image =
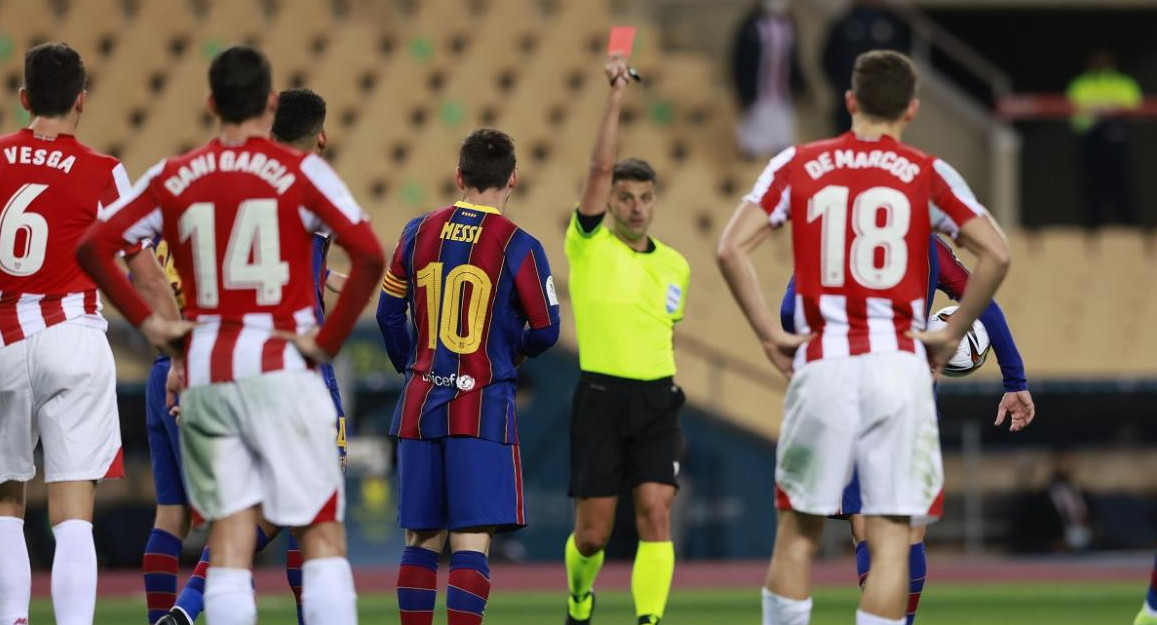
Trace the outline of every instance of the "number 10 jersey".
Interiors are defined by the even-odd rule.
[[[762,207],[774,228],[791,219],[796,289],[795,325],[798,333],[818,335],[796,353],[796,368],[814,360],[900,351],[922,354],[922,345],[905,335],[908,331],[925,329],[930,235],[933,230],[954,236],[966,221],[986,213],[960,175],[945,162],[922,153],[887,136],[874,140],[864,140],[849,132],[835,138],[789,148],[772,159],[744,200]]]
[[[506,444],[517,444],[515,401],[518,360],[527,354],[534,355],[541,349],[525,344],[538,331],[556,330],[559,323],[558,301],[546,254],[539,241],[491,207],[460,202],[411,221],[404,229],[383,283],[383,296],[409,309],[412,330],[406,358],[404,391],[396,406],[390,434],[402,438],[424,439],[451,436],[478,437]]]

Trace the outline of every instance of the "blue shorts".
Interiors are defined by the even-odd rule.
[[[496,532],[514,531],[526,525],[519,445],[508,445],[484,439],[464,437],[447,437],[434,439],[398,439],[399,509],[399,526],[412,530],[456,530],[493,526]]]
[[[170,358],[161,356],[157,358],[149,374],[146,386],[146,418],[148,442],[157,502],[160,505],[188,505],[188,500],[182,480],[178,428],[175,417],[169,414],[165,404],[165,385],[170,366]]]

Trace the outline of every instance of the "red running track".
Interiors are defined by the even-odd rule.
[[[1022,582],[1026,583],[1135,581],[1140,589],[1148,582],[1152,555],[1142,557],[1030,559],[1015,560],[992,558],[969,560],[948,558],[932,559],[929,564],[929,583],[991,583]],[[684,588],[758,588],[762,583],[766,569],[765,561],[680,562],[676,568],[674,586]],[[495,564],[491,576],[495,588],[506,590],[537,591],[561,591],[566,585],[562,563]],[[105,570],[100,573],[99,596],[131,596],[143,593],[143,583],[139,573],[129,570]],[[819,562],[814,569],[814,580],[821,585],[854,585],[856,581],[854,562],[848,558]],[[381,568],[362,568],[354,572],[359,593],[393,593],[397,570]],[[289,593],[283,569],[263,568],[256,571],[255,580],[259,595],[276,595]],[[607,565],[599,575],[599,587],[628,589],[630,584],[630,562],[615,562]],[[50,580],[48,572],[36,572],[33,581],[33,596],[49,597]],[[447,570],[442,567],[440,584],[444,587]],[[182,582],[190,571],[182,570]]]

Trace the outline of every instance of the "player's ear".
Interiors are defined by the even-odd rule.
[[[902,120],[906,123],[910,122],[917,116],[920,106],[920,100],[917,98],[913,98],[910,102]]]
[[[849,88],[844,94],[846,110],[852,115],[859,113],[859,106],[853,91]]]
[[[73,108],[78,114],[83,112],[86,99],[87,90],[82,90],[78,95]]]
[[[507,186],[508,190],[513,190],[516,186],[518,181],[518,177],[517,168],[511,174],[508,180]]]
[[[458,190],[462,191],[466,191],[466,185],[464,180],[460,169],[456,167],[455,179]]]
[[[327,134],[324,128],[319,132],[317,138],[316,147],[316,151],[319,153],[323,152],[326,148],[328,144],[328,139]]]
[[[211,113],[216,117],[220,117],[219,111],[213,95],[211,93],[207,99],[207,105]]]
[[[24,110],[31,111],[30,100],[26,88],[22,87],[19,90],[19,98],[21,105]]]
[[[271,90],[267,98],[266,113],[272,115],[276,113],[279,103],[279,96],[277,91]]]

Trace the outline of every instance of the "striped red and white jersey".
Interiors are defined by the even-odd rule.
[[[925,329],[930,235],[933,230],[955,236],[961,224],[986,213],[960,175],[948,164],[888,137],[866,141],[850,132],[832,139],[789,148],[772,159],[744,200],[763,207],[775,228],[791,219],[796,288],[795,324],[798,333],[818,335],[797,352],[796,365],[824,358],[846,357],[869,353],[905,351],[923,354],[923,345],[905,335],[907,331]]]
[[[273,335],[275,330],[303,333],[317,326],[312,244],[315,231],[329,232],[350,254],[360,285],[349,283],[316,340],[330,355],[337,352],[381,275],[368,275],[361,261],[375,258],[380,267],[383,255],[365,215],[342,181],[322,159],[256,136],[239,145],[227,145],[215,139],[203,147],[153,166],[125,198],[110,208],[82,245],[82,263],[134,325],[139,325],[152,313],[123,278],[111,270],[109,251],[124,242],[160,236],[166,241],[185,294],[185,317],[197,324],[185,348],[188,387],[238,380],[276,371],[299,371],[312,367],[291,343]],[[85,245],[100,251],[93,260],[83,256]],[[358,297],[359,290],[365,294],[359,303],[345,296]]]
[[[106,329],[107,324],[101,313],[101,301],[94,282],[80,268],[74,254],[81,236],[104,209],[129,190],[129,181],[123,167],[115,158],[95,152],[69,134],[48,138],[37,136],[29,128],[0,137],[0,282],[0,347],[17,342],[53,325],[66,322]]]

